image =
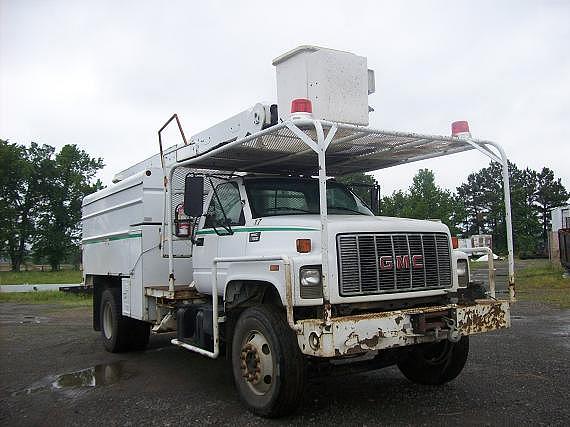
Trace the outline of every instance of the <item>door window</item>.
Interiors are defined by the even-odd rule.
[[[217,198],[215,193],[212,197],[208,208],[204,228],[220,227],[226,225],[232,226],[245,224],[245,219],[243,213],[243,207],[238,187],[236,183],[232,182],[229,182],[218,185],[216,188]]]

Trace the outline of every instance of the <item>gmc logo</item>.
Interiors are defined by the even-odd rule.
[[[409,269],[411,264],[414,269],[421,269],[424,267],[422,255],[411,255],[411,263],[409,255],[397,255],[395,258],[395,269],[398,270],[405,269]],[[381,270],[392,270],[394,267],[394,260],[392,256],[381,256],[379,259],[379,266]]]

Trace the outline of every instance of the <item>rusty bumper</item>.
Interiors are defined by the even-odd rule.
[[[476,334],[510,327],[510,302],[505,300],[476,300],[473,304],[467,305],[453,304],[393,311],[332,318],[330,324],[326,325],[319,319],[307,319],[296,322],[301,326],[298,336],[299,347],[304,354],[319,357],[333,357],[364,353],[368,351],[432,342],[444,339],[457,339],[461,336]]]

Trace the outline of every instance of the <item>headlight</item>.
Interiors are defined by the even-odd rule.
[[[301,298],[322,298],[321,266],[305,266],[300,269],[300,292]]]
[[[468,283],[469,279],[469,272],[468,267],[467,260],[463,259],[459,259],[458,258],[457,263],[457,264],[458,286],[462,287],[466,287]]]

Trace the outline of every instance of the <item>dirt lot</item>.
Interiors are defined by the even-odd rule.
[[[0,307],[0,361],[2,368],[0,387],[0,425],[166,425],[170,424],[291,425],[411,425],[455,425],[459,423],[473,425],[568,425],[570,421],[568,398],[570,394],[570,311],[532,303],[519,303],[513,309],[513,329],[472,338],[470,359],[462,375],[452,383],[438,388],[418,386],[410,383],[394,368],[345,377],[326,378],[310,384],[305,393],[304,405],[296,415],[281,420],[269,421],[255,417],[242,408],[234,391],[229,364],[224,359],[213,361],[170,345],[166,337],[152,337],[150,349],[143,352],[117,355],[104,352],[97,333],[91,329],[91,317],[89,308],[63,308],[51,305],[29,305],[2,303]]]

